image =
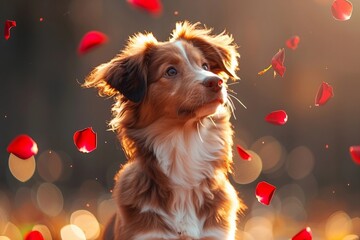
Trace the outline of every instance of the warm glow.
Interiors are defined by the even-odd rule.
[[[72,213],[72,214],[70,218],[70,223],[79,227],[85,234],[87,240],[93,240],[97,239],[100,233],[100,227],[98,222],[95,216],[90,212],[86,210],[79,210]]]
[[[37,202],[40,210],[46,214],[53,217],[57,216],[61,211],[62,211],[64,202],[62,193],[61,192],[59,188],[54,185],[50,183],[42,183],[39,187],[37,191]]]
[[[31,157],[26,160],[24,160],[20,158],[13,154],[10,154],[9,159],[9,163],[8,161],[10,171],[14,177],[18,180],[22,182],[25,182],[29,180],[33,175],[35,171],[36,165],[35,159],[34,156]]]
[[[86,237],[84,233],[78,226],[74,225],[67,225],[63,227],[60,232],[62,240],[86,240]]]
[[[246,152],[250,155],[251,155],[251,161],[244,161],[239,159],[241,158],[237,155],[238,154],[234,155],[233,174],[233,178],[237,183],[242,184],[247,184],[252,182],[256,180],[260,174],[262,169],[262,162],[258,154],[250,150]]]

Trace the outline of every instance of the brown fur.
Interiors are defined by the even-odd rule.
[[[99,94],[103,96],[114,96],[115,102],[113,109],[114,118],[110,124],[111,128],[116,131],[128,159],[128,163],[122,167],[116,177],[116,184],[114,190],[114,197],[118,206],[118,211],[109,224],[104,239],[127,240],[133,239],[138,234],[154,230],[174,233],[176,226],[171,226],[159,215],[154,212],[141,212],[142,207],[146,205],[170,214],[176,203],[175,192],[182,187],[174,185],[168,175],[164,173],[160,166],[154,151],[150,146],[152,141],[166,136],[176,131],[181,132],[184,139],[190,138],[190,133],[196,129],[196,121],[190,120],[197,118],[197,110],[216,96],[192,79],[197,77],[190,71],[186,71],[183,56],[174,47],[174,41],[181,41],[185,51],[191,53],[191,61],[201,64],[205,60],[209,65],[211,71],[225,80],[229,77],[236,78],[237,60],[238,55],[232,37],[224,33],[217,35],[211,35],[211,30],[184,22],[178,23],[169,42],[159,42],[150,34],[145,35],[141,34],[136,35],[130,39],[125,49],[109,62],[99,66],[92,71],[84,83],[84,87],[95,87],[99,89]],[[244,207],[239,199],[231,199],[228,193],[229,184],[227,178],[227,172],[231,171],[232,155],[232,134],[229,111],[224,115],[214,119],[216,126],[208,125],[209,131],[218,133],[224,148],[215,153],[217,160],[212,162],[210,168],[214,170],[214,175],[203,179],[195,188],[189,190],[198,218],[205,217],[204,230],[216,227],[225,230],[229,228],[231,223],[227,220],[229,212],[238,211]],[[180,79],[165,79],[163,74],[169,64],[177,65],[182,70]],[[168,159],[171,161],[169,172],[176,172],[179,166],[187,163]],[[176,146],[171,153],[171,158],[175,159],[178,153]],[[185,236],[179,236],[175,239],[190,239]],[[207,116],[200,116],[199,121]]]

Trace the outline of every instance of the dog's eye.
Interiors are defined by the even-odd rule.
[[[176,76],[178,72],[177,71],[174,67],[169,67],[166,71],[166,76],[171,77],[175,76],[175,74]]]
[[[207,63],[203,63],[202,66],[203,69],[207,71],[209,70],[209,65]]]

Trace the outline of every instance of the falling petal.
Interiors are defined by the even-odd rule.
[[[269,66],[263,70],[259,72],[258,71],[258,75],[262,75],[266,73],[272,66],[271,64],[270,66]]]
[[[161,0],[128,0],[129,3],[135,7],[143,9],[152,14],[157,15],[161,13],[162,9],[162,5],[160,1]]]
[[[356,164],[360,164],[360,146],[352,146],[349,148],[350,154],[353,160]]]
[[[10,30],[12,27],[16,27],[16,21],[10,20],[6,20],[4,30],[4,36],[7,41],[10,37]]]
[[[256,188],[256,196],[259,202],[265,205],[269,205],[272,198],[275,190],[276,190],[276,187],[264,181],[263,181],[259,183],[258,184]]]
[[[351,2],[346,0],[334,0],[331,7],[333,17],[337,20],[341,21],[345,21],[350,19],[352,14],[353,6]]]
[[[283,110],[276,110],[278,111],[274,111],[268,114],[265,118],[266,121],[275,125],[283,125],[287,122],[288,118],[287,113]]]
[[[97,31],[90,31],[85,34],[81,40],[78,49],[78,53],[80,54],[84,54],[86,53],[92,49],[103,44],[107,42],[108,38],[104,33]]]
[[[251,159],[250,153],[249,155],[240,145],[237,145],[237,150],[239,155],[242,159],[250,161]]]
[[[312,240],[312,233],[310,227],[308,227],[302,230],[293,237],[292,240]]]
[[[79,151],[85,153],[89,153],[97,148],[97,136],[96,134],[91,127],[88,128],[82,130],[76,131],[73,137],[74,142]]]
[[[38,150],[38,148],[36,142],[29,136],[24,134],[18,136],[12,140],[12,142],[8,145],[7,150],[8,152],[13,154],[22,159],[28,159],[33,156],[37,154]]]
[[[286,49],[282,48],[273,56],[271,63],[274,70],[274,71],[282,77],[283,77],[284,73],[285,73],[286,67],[284,66],[285,54],[285,50]]]
[[[24,240],[44,240],[44,238],[40,232],[38,231],[33,231],[29,232],[25,237]]]
[[[286,46],[291,49],[294,50],[297,48],[300,41],[300,37],[296,35],[294,36],[293,36],[289,39],[286,41]]]
[[[324,105],[328,100],[334,96],[333,90],[332,86],[325,82],[322,82],[322,83],[317,93],[315,101],[315,106],[317,106]]]

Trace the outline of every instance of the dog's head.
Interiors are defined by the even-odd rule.
[[[202,118],[216,113],[219,107],[224,107],[227,101],[226,82],[228,78],[237,78],[235,71],[238,65],[236,47],[231,36],[224,33],[217,35],[211,35],[212,29],[200,28],[198,23],[193,25],[187,22],[177,24],[169,41],[165,42],[158,42],[152,34],[138,34],[130,38],[126,48],[109,62],[96,67],[86,79],[84,87],[98,87],[100,95],[117,96],[119,106],[123,105],[117,114],[123,113],[128,110],[135,114],[137,123],[131,123],[138,126],[147,125],[161,118],[187,119],[192,118]]]

